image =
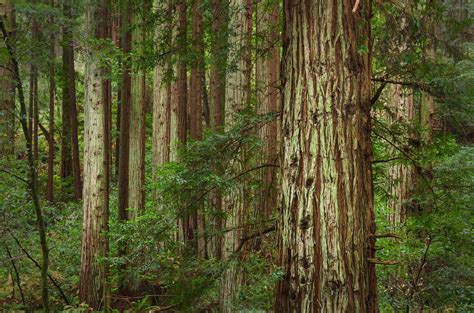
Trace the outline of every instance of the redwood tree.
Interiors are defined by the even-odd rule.
[[[367,51],[370,35],[370,1],[284,0],[284,48],[282,76],[283,82],[283,109],[281,169],[282,183],[279,258],[284,274],[283,279],[278,283],[275,306],[275,312],[377,312],[377,307],[374,265],[370,262],[374,255],[374,215],[371,164],[372,155],[370,133],[370,57]]]
[[[84,175],[83,208],[84,213],[81,252],[80,287],[79,295],[80,301],[84,302],[96,309],[106,307],[108,299],[107,264],[100,259],[108,255],[108,218],[109,214],[108,199],[109,156],[108,151],[109,147],[108,106],[109,93],[107,68],[101,64],[100,44],[91,41],[86,47],[85,100],[84,163]],[[86,8],[86,35],[92,39],[106,39],[109,35],[109,16],[110,2],[105,0],[91,2]]]

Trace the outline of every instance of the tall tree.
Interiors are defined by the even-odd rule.
[[[64,178],[71,176],[71,167],[74,181],[74,194],[76,199],[80,199],[82,195],[82,187],[79,146],[78,131],[78,117],[76,99],[76,88],[75,84],[76,78],[74,58],[73,35],[73,31],[72,26],[74,19],[71,5],[73,0],[65,0],[63,4],[63,15],[68,22],[64,24],[62,32],[62,68],[64,76],[63,78],[62,99],[62,126],[61,159],[61,176]]]
[[[130,27],[131,21],[131,9],[129,0],[120,0],[120,24],[121,46],[124,57],[122,61],[122,74],[120,86],[120,133],[120,137],[119,156],[119,180],[118,184],[119,210],[119,219],[124,222],[127,218],[129,186],[129,165],[130,117],[131,95],[131,74],[130,63],[128,59],[131,51],[131,44],[132,36]]]
[[[50,52],[51,60],[50,58],[49,73],[49,127],[48,150],[48,167],[47,190],[47,197],[48,201],[53,202],[54,200],[54,146],[54,114],[56,85],[55,80],[55,56],[56,58],[55,49],[55,38],[53,34],[51,34],[50,39],[51,43]],[[52,24],[54,23],[54,19],[55,18],[51,17],[49,22]],[[55,4],[53,0],[49,3],[53,8]]]
[[[81,252],[80,288],[79,296],[81,301],[97,309],[107,307],[109,287],[107,283],[108,268],[106,263],[99,259],[108,256],[108,239],[107,235],[109,211],[108,198],[108,181],[109,171],[107,167],[109,163],[107,151],[109,147],[108,139],[110,130],[108,126],[108,94],[107,69],[101,62],[101,44],[99,40],[109,38],[109,16],[110,2],[106,0],[90,2],[86,9],[86,33],[87,37],[96,41],[89,41],[86,47],[85,102],[84,167],[83,209],[84,213]]]
[[[372,155],[370,133],[370,65],[369,54],[363,52],[361,47],[369,47],[371,10],[369,1],[354,1],[344,0],[332,1],[316,0],[306,1],[284,0],[284,45],[282,77],[283,95],[283,121],[282,130],[283,142],[281,168],[282,173],[281,198],[282,210],[280,225],[279,261],[284,273],[283,279],[278,283],[275,306],[275,312],[377,312],[374,264],[370,262],[374,255],[374,215],[371,164]]]
[[[410,203],[408,202],[413,193],[415,187],[416,177],[416,170],[413,164],[394,163],[389,165],[387,174],[388,182],[388,196],[387,207],[392,210],[389,216],[389,221],[392,226],[397,227],[401,226],[409,213]],[[399,125],[400,132],[396,133],[397,139],[397,143],[408,146],[412,137],[412,132],[410,131],[413,127],[415,111],[413,91],[396,84],[392,84],[389,89],[388,100],[387,106],[389,111],[389,119],[391,126],[395,126]],[[396,154],[398,151],[392,151]]]
[[[250,94],[250,52],[249,39],[251,35],[252,23],[252,0],[231,0],[229,6],[229,35],[228,40],[230,68],[227,72],[225,94],[226,123],[231,123],[235,121],[235,114],[248,107]],[[248,222],[248,208],[245,204],[244,191],[241,187],[237,186],[224,195],[222,201],[222,209],[225,214],[224,229],[221,246],[222,259],[229,262],[221,280],[220,291],[220,312],[234,312],[232,301],[238,293],[243,283],[243,273],[236,263],[235,252],[245,231],[245,226]],[[245,164],[240,164],[238,160],[234,165],[234,171],[241,172],[245,169]]]
[[[153,73],[153,136],[152,140],[153,144],[153,174],[155,179],[157,178],[158,170],[160,166],[169,161],[170,156],[171,106],[171,79],[169,74],[171,66],[169,57],[164,57],[159,59],[154,68]],[[164,56],[168,55],[164,50],[170,49],[171,39],[170,30],[172,26],[168,14],[172,11],[170,3],[159,0],[155,0],[154,7],[154,11],[158,14],[157,23],[154,32],[154,36],[155,50],[157,54]],[[158,201],[158,194],[155,194],[155,201]]]
[[[8,58],[0,58],[0,140],[0,157],[8,156],[14,153],[15,133],[15,80],[12,61]],[[15,9],[12,2],[9,0],[0,0],[0,14],[4,21],[6,30],[13,46],[14,42],[16,24]],[[0,47],[3,47],[3,43],[5,39],[2,34]]]
[[[279,1],[262,1],[258,7],[257,12],[257,24],[256,26],[259,40],[257,48],[256,83],[257,97],[257,112],[260,114],[267,114],[271,113],[276,114],[279,110],[278,106],[279,98],[279,69],[280,65],[279,46],[280,33],[279,14]],[[275,167],[264,167],[261,172],[261,176],[265,191],[262,196],[260,208],[258,214],[268,218],[277,205],[276,182],[276,171]],[[262,164],[276,164],[278,159],[278,121],[276,118],[263,126],[260,131],[260,136],[264,145],[263,149]]]
[[[145,164],[145,122],[146,100],[146,70],[144,64],[140,64],[140,58],[134,60],[133,72],[131,79],[131,98],[130,121],[133,121],[133,127],[130,128],[129,175],[130,182],[129,187],[129,199],[128,207],[134,209],[128,213],[131,220],[136,216],[137,210],[141,212],[144,208],[144,186],[145,174],[144,170]],[[133,18],[135,26],[133,33],[133,49],[135,55],[143,55],[146,36],[146,30],[145,26],[146,22],[145,15],[148,7],[148,3],[144,3],[144,8],[134,10],[135,14]]]

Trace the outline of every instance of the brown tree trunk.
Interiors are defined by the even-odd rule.
[[[124,222],[127,218],[127,216],[129,185],[129,147],[130,135],[129,131],[130,127],[131,88],[131,72],[129,60],[125,59],[122,62],[122,72],[120,96],[120,146],[118,147],[119,151],[119,172],[118,193],[119,202],[118,206],[119,210],[119,219]],[[121,0],[120,3],[121,8],[120,13],[121,16],[120,21],[121,45],[124,55],[129,56],[131,49],[131,32],[130,28],[131,18],[131,13],[129,0]]]
[[[257,47],[256,86],[257,92],[257,113],[262,114],[277,113],[279,110],[278,106],[279,98],[279,87],[280,83],[279,76],[280,59],[279,54],[279,41],[280,37],[279,20],[279,6],[276,1],[269,7],[263,2],[257,13],[257,31],[261,38],[268,38],[261,46]],[[264,190],[257,215],[263,218],[268,218],[276,208],[277,204],[276,174],[277,174],[275,167],[264,167],[261,172],[261,179]],[[275,117],[272,121],[265,124],[260,131],[260,137],[263,143],[263,149],[262,164],[278,164],[278,119]]]
[[[370,0],[356,2],[347,0],[329,1],[313,0],[304,2],[293,0],[284,0],[284,59],[282,73],[283,87],[282,162],[282,211],[280,225],[279,261],[285,276],[278,284],[275,305],[275,312],[377,312],[376,290],[374,264],[369,261],[374,257],[374,215],[371,164],[372,159],[370,113],[370,54],[357,52],[361,44],[370,47]]]
[[[32,110],[30,117],[32,121],[32,128],[30,131],[32,132],[33,150],[33,157],[36,163],[38,161],[39,151],[39,144],[38,140],[39,138],[38,134],[39,126],[39,111],[38,88],[38,68],[37,64],[39,57],[38,53],[36,50],[33,54],[33,58],[31,66],[31,78],[32,82],[30,83],[32,95],[31,97],[32,101],[30,104],[30,110]],[[33,45],[39,44],[39,28],[38,21],[33,16],[32,29],[32,39]],[[36,1],[33,2],[36,3]]]
[[[2,59],[0,65],[0,157],[4,157],[12,155],[14,153],[15,141],[15,78],[13,72],[13,64],[11,60],[7,59],[6,60]],[[15,10],[13,4],[10,0],[0,0],[0,14],[4,19],[9,38],[14,42],[16,25],[15,16]],[[4,48],[4,39],[2,35],[0,38],[1,42],[0,47]]]
[[[177,71],[176,92],[175,98],[176,102],[176,123],[177,145],[175,148],[179,148],[185,146],[187,141],[188,123],[187,96],[187,72],[186,59],[185,61],[187,50],[187,5],[186,0],[180,0],[177,5],[178,27],[177,25],[176,44],[178,55]],[[178,224],[178,240],[183,242],[192,241],[193,229],[189,227],[192,225],[189,221],[189,216],[186,212]],[[174,151],[174,160],[177,160],[177,151]]]
[[[192,7],[192,52],[194,56],[191,68],[189,102],[190,122],[189,126],[190,136],[191,140],[202,140],[203,108],[203,100],[204,92],[203,88],[204,70],[204,49],[203,34],[202,15],[201,11],[203,2],[200,0],[194,0]],[[204,232],[203,226],[204,224],[204,216],[199,212],[195,211],[186,216],[186,239],[190,241],[194,252],[199,252],[202,256],[206,256],[206,244],[203,236]]]
[[[108,68],[101,67],[100,56],[100,46],[86,46],[85,102],[84,164],[84,183],[83,202],[84,214],[81,253],[80,288],[79,295],[80,301],[86,303],[96,309],[107,308],[109,299],[109,287],[107,283],[108,268],[106,262],[99,262],[100,258],[107,257],[108,253],[108,240],[107,236],[109,211],[108,202],[108,183],[109,171],[107,167],[109,163],[107,150],[109,149],[108,104],[110,98],[107,79],[108,75]],[[86,7],[86,34],[88,38],[103,39],[109,37],[109,19],[110,1],[104,0],[91,3]]]
[[[62,111],[62,122],[63,126],[62,131],[62,139],[61,176],[64,178],[71,176],[71,168],[74,181],[74,197],[79,200],[82,196],[82,186],[78,132],[78,117],[76,99],[75,72],[73,40],[73,31],[69,25],[71,23],[66,23],[63,27],[63,40],[62,51],[63,49],[62,60],[64,85],[62,90],[63,96]],[[71,4],[70,0],[66,0],[63,4],[63,13],[65,18],[69,19],[73,19]]]
[[[50,203],[54,201],[54,113],[56,85],[55,80],[55,68],[54,64],[55,58],[55,39],[54,34],[50,36],[51,43],[50,54],[51,56],[49,72],[49,128],[48,151],[48,166],[47,189],[47,199]],[[51,18],[49,23],[53,24],[55,19]],[[54,0],[51,1],[51,6],[54,7]]]

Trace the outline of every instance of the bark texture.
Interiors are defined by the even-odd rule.
[[[108,202],[108,189],[109,163],[107,151],[109,147],[108,109],[109,90],[107,80],[107,69],[100,66],[100,46],[92,44],[86,47],[85,104],[84,160],[84,174],[83,207],[84,212],[81,254],[80,288],[79,293],[80,301],[84,302],[96,309],[107,307],[109,287],[107,281],[108,268],[105,262],[100,262],[100,258],[108,256],[108,240],[107,236],[109,211]],[[108,28],[110,3],[106,0],[90,3],[86,8],[86,33],[89,38],[103,39],[108,37]]]
[[[62,178],[70,176],[70,167],[72,167],[72,174],[74,178],[74,194],[76,199],[80,199],[82,195],[82,184],[79,147],[78,130],[76,95],[75,78],[74,50],[73,43],[73,32],[70,26],[66,23],[63,27],[62,63],[64,76],[63,79],[62,100],[63,98],[62,109],[62,155],[61,159],[62,169]],[[73,19],[71,4],[70,0],[65,0],[63,4],[63,14],[66,19]],[[71,156],[72,149],[72,158]]]
[[[145,175],[144,171],[145,161],[145,121],[146,99],[146,72],[143,65],[137,64],[137,66],[133,71],[131,79],[131,100],[130,119],[131,123],[130,132],[129,181],[130,179],[128,201],[128,207],[132,209],[128,213],[130,219],[134,219],[138,213],[144,209],[144,187]],[[133,33],[133,49],[139,54],[143,52],[143,47],[145,39],[145,22],[144,18],[138,19],[139,13],[134,17],[136,28]]]
[[[257,112],[260,114],[278,113],[279,109],[279,92],[280,82],[279,71],[280,67],[279,44],[280,35],[279,18],[279,7],[278,2],[274,1],[270,6],[265,3],[261,3],[257,11],[257,31],[261,38],[268,38],[268,40],[262,41],[257,48],[256,82],[257,98]],[[276,181],[277,175],[276,167],[265,167],[261,172],[261,179],[264,189],[259,209],[257,215],[263,217],[269,217],[277,205]],[[270,122],[265,124],[260,130],[260,137],[263,143],[263,155],[261,160],[262,164],[278,164],[278,146],[279,128],[277,116]]]
[[[235,119],[235,114],[247,107],[250,94],[249,59],[250,55],[249,38],[251,36],[252,10],[251,0],[231,0],[229,6],[229,23],[228,27],[230,31],[228,41],[230,67],[227,72],[225,94],[226,119],[227,123],[232,123]],[[220,287],[220,312],[235,312],[233,305],[234,299],[238,294],[244,281],[243,271],[238,267],[238,260],[235,252],[245,234],[245,225],[248,221],[248,208],[245,204],[244,191],[241,186],[235,186],[222,197],[222,209],[226,215],[223,223],[224,231],[222,235],[221,250],[223,260],[228,262],[227,268],[223,274]],[[243,172],[246,164],[239,164],[238,158],[233,165],[235,173]]]
[[[275,306],[275,312],[377,312],[374,265],[368,261],[374,257],[374,242],[371,236],[374,232],[373,194],[371,164],[372,155],[370,136],[370,68],[369,55],[358,52],[361,45],[370,46],[366,39],[370,37],[370,1],[360,1],[353,13],[354,1],[286,0],[284,4],[284,48],[282,77],[283,81],[282,168],[282,211],[279,229],[281,241],[279,245],[280,264],[284,272],[284,277],[278,285]]]
[[[157,172],[160,166],[169,161],[170,153],[170,144],[171,102],[171,78],[166,76],[170,68],[169,59],[160,60],[155,66],[153,73],[153,163],[153,168],[155,180],[157,177]],[[169,24],[166,20],[164,12],[169,12],[169,5],[160,0],[155,0],[154,9],[157,13],[159,17],[154,34],[156,44],[155,48],[160,54],[162,45],[169,49],[170,43],[170,38],[164,34],[171,28]],[[158,200],[158,195],[155,195],[155,200]]]
[[[409,201],[416,182],[416,168],[411,164],[403,164],[395,163],[388,166],[388,190],[389,194],[387,205],[391,212],[389,216],[389,222],[394,227],[400,227],[405,221],[407,216],[410,212],[410,205]],[[404,125],[406,127],[402,127],[403,135],[397,137],[397,142],[405,145],[409,145],[410,135],[410,128],[414,120],[415,111],[414,104],[413,91],[405,88],[399,85],[391,85],[389,90],[388,105],[390,115],[389,119],[392,124]],[[392,152],[397,153],[397,151]]]

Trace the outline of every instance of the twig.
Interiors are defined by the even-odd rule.
[[[402,239],[399,235],[392,233],[388,233],[384,234],[375,234],[369,236],[372,238],[391,238]]]
[[[395,265],[400,264],[400,261],[388,260],[379,260],[372,258],[370,258],[368,259],[369,263],[370,263],[382,265]]]
[[[276,226],[274,225],[260,232],[257,232],[248,236],[241,238],[239,245],[234,252],[237,253],[242,249],[246,242],[247,242],[250,240],[260,236],[271,232],[276,230]]]
[[[17,174],[14,174],[9,171],[4,169],[0,169],[0,171],[4,172],[21,181],[29,186],[30,182],[21,177],[16,175]]]
[[[16,279],[16,283],[19,290],[19,291],[23,305],[26,307],[26,304],[22,288],[21,287],[20,275],[14,260],[7,244],[5,244],[5,248],[8,255],[10,259],[11,264],[15,273]]]
[[[10,234],[18,246],[23,252],[27,257],[29,259],[34,263],[36,267],[38,267],[41,271],[42,267],[41,266],[29,253],[21,244],[17,238],[15,237],[11,231],[9,231]],[[64,301],[67,305],[71,305],[67,297],[64,293],[57,281],[48,273],[47,275],[50,280],[59,292]]]

